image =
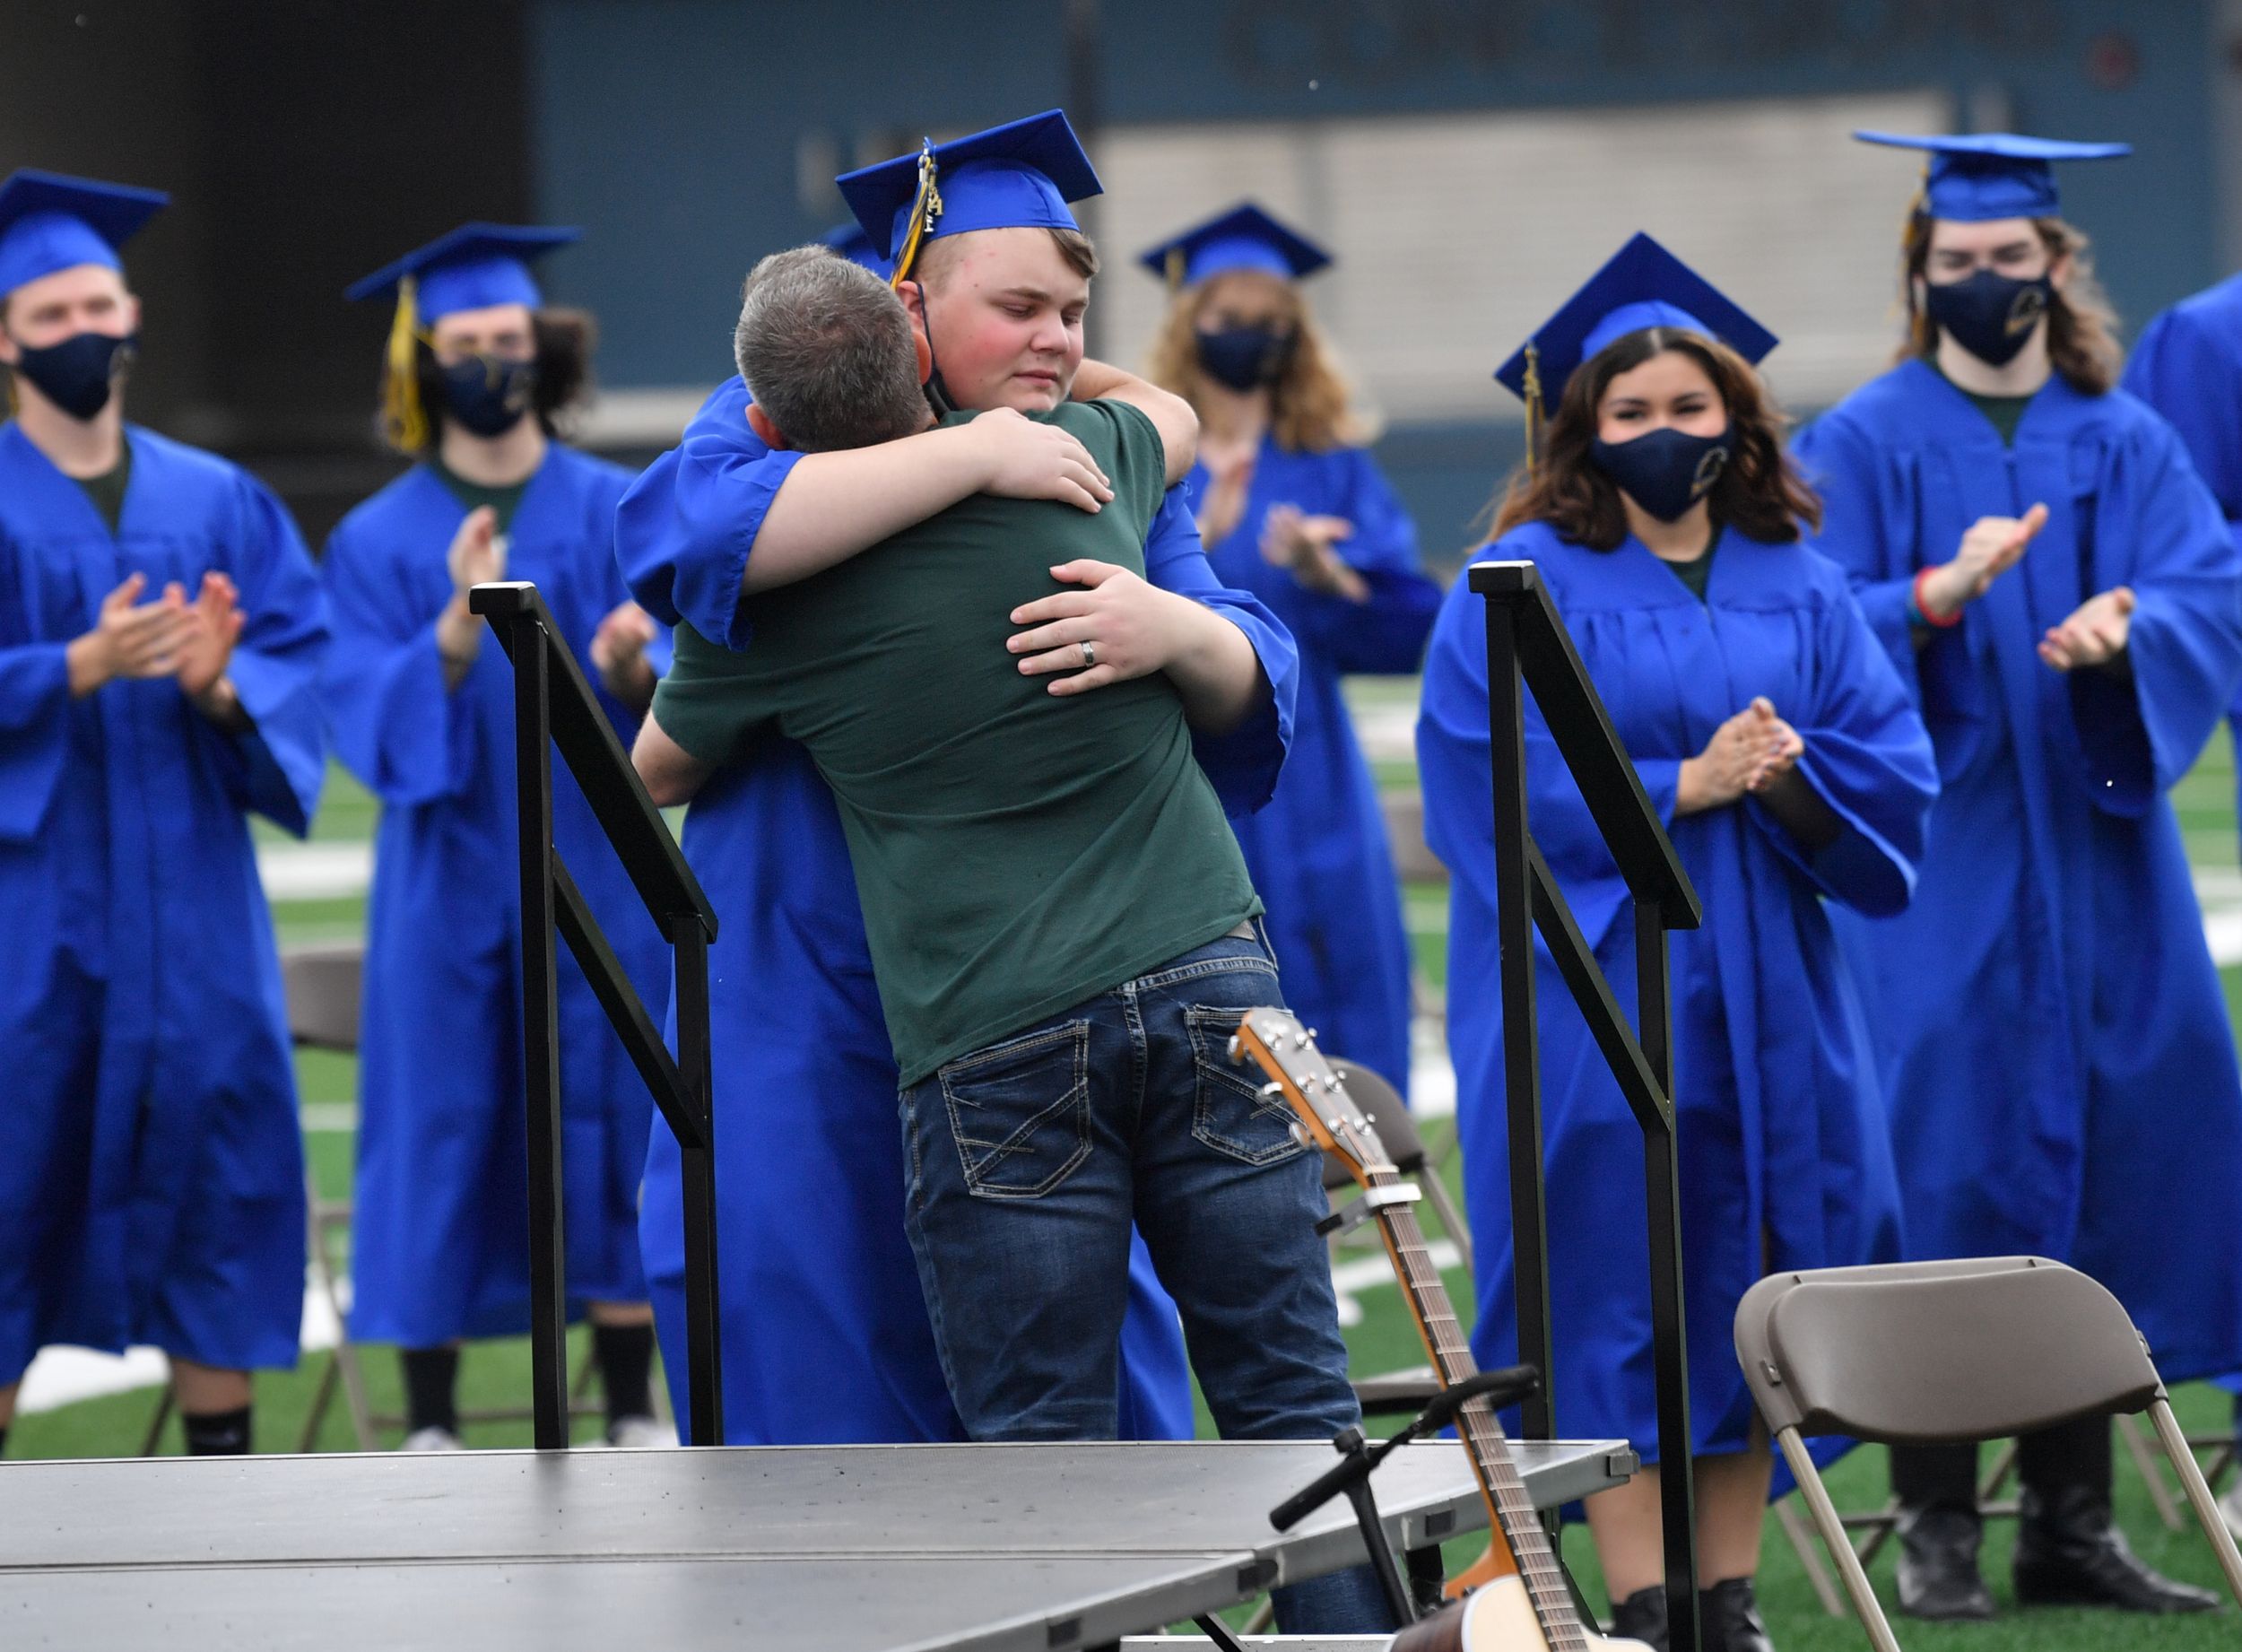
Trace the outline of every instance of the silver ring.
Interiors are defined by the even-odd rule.
[[[1082,665],[1085,670],[1095,665],[1094,640],[1084,639],[1080,645],[1082,654]]]

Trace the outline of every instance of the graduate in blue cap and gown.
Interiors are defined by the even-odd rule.
[[[963,1437],[946,1390],[904,1228],[896,1070],[875,990],[853,874],[831,795],[800,747],[772,742],[753,761],[720,770],[694,798],[683,845],[722,920],[711,952],[727,1437],[738,1443],[940,1440]],[[741,648],[750,645],[740,598],[759,561],[810,547],[835,554],[858,550],[998,480],[955,459],[956,432],[936,431],[878,448],[809,456],[769,449],[747,428],[745,385],[735,376],[714,393],[673,449],[634,483],[618,516],[617,551],[634,591],[653,613]],[[1233,813],[1267,799],[1289,735],[1295,667],[1291,639],[1252,596],[1221,587],[1209,570],[1180,491],[1172,489],[1146,549],[1146,581],[1108,581],[1096,590],[1139,614],[1179,595],[1248,641],[1269,690],[1239,727],[1197,737],[1198,755]],[[1099,187],[1063,116],[1056,111],[984,134],[978,166],[951,145],[935,151],[943,203],[932,247],[974,229],[1032,228],[1063,257],[1095,260],[1065,205]],[[1071,324],[1033,294],[999,288],[988,301],[918,269],[902,291],[940,350],[948,396],[966,407],[1047,406],[1060,393],[1035,335]],[[1187,1438],[1195,1426],[1180,1326],[1139,1241],[1133,1255],[1131,1309],[1123,1334],[1121,1430],[1132,1438]],[[675,1141],[657,1126],[648,1154],[642,1239],[676,1405],[683,1406],[682,1191]],[[968,361],[964,326],[982,320],[1025,337],[988,361]],[[1084,361],[1071,385],[1075,397],[1128,386],[1131,376]],[[891,204],[859,225],[880,253],[903,248]],[[761,1144],[786,1131],[787,1175],[770,1176]],[[1078,645],[1041,650],[1078,669]]]
[[[1439,601],[1439,587],[1420,569],[1415,526],[1373,460],[1299,283],[1331,263],[1329,254],[1248,203],[1146,251],[1139,261],[1170,283],[1174,299],[1153,349],[1150,377],[1188,399],[1201,418],[1200,460],[1190,479],[1201,534],[1218,579],[1258,596],[1290,630],[1300,651],[1300,680],[1291,747],[1272,802],[1236,823],[1295,1013],[1319,1031],[1319,1045],[1384,1074],[1406,1093],[1410,1050],[1411,964],[1397,881],[1376,783],[1360,751],[1341,689],[1346,674],[1414,674]]]
[[[2143,330],[2126,363],[2122,385],[2164,417],[2180,435],[2197,470],[2212,491],[2231,532],[2242,534],[2242,276],[2235,276],[2192,296],[2154,317]],[[2242,1535],[2242,1479],[2238,1479],[2220,1498],[2220,1509],[2230,1530]],[[2242,695],[2227,711],[2238,750],[2242,748]],[[2238,1441],[2242,1441],[2242,1393],[2237,1393],[2236,1421]],[[2242,1388],[2242,1378],[2230,1374],[2221,1381],[2229,1388]]]
[[[2116,385],[2118,356],[2079,232],[2061,220],[2052,161],[2115,157],[2125,149],[1994,134],[1945,138],[1860,133],[1865,141],[1930,151],[1926,183],[1903,232],[1903,359],[1815,422],[1795,449],[1827,507],[1821,548],[1843,565],[1931,730],[1943,786],[1921,887],[1905,915],[1840,924],[1868,999],[1890,1113],[1912,1257],[2046,1254],[2093,1274],[2125,1303],[2168,1381],[2201,1378],[2242,1367],[2242,1259],[2228,1213],[2242,1175],[2242,1081],[2168,790],[2193,763],[2242,677],[2242,557],[2172,428]],[[2109,1424],[2094,1417],[2024,1440],[2017,1598],[2159,1612],[2207,1609],[2214,1597],[2160,1578],[2130,1554],[2111,1520]],[[1974,1448],[1894,1450],[1901,1519],[1900,1608],[1919,1616],[1985,1617],[1994,1604],[1978,1575]]]
[[[123,422],[123,394],[138,346],[140,303],[126,284],[117,248],[166,204],[154,191],[22,170],[0,185],[0,363],[8,368],[14,417],[0,429],[0,899],[10,936],[0,963],[0,1058],[8,1074],[0,1105],[0,1441],[12,1420],[17,1383],[41,1345],[154,1345],[167,1352],[191,1454],[250,1449],[250,1369],[293,1365],[302,1316],[305,1209],[295,1086],[273,931],[252,849],[250,813],[301,837],[315,810],[326,759],[312,681],[326,636],[325,608],[305,546],[281,502],[236,465]]]
[[[411,1449],[458,1448],[455,1388],[461,1339],[517,1334],[530,1324],[512,674],[504,653],[466,603],[474,583],[508,578],[534,581],[627,743],[651,697],[662,639],[626,592],[613,554],[613,515],[630,474],[556,440],[553,421],[587,383],[590,318],[546,307],[528,262],[578,238],[575,230],[467,224],[354,285],[351,299],[395,298],[384,387],[387,436],[415,465],[338,524],[322,561],[336,633],[320,686],[343,761],[383,803],[370,900],[360,1064],[361,1116],[353,1212],[352,1337],[401,1345]],[[637,1245],[637,1200],[653,1103],[570,954],[559,961],[568,1293],[591,1317],[613,1443],[673,1443],[651,1418],[652,1316]],[[554,766],[555,842],[644,998],[665,996],[668,952],[570,776]]]
[[[1775,338],[1647,236],[1636,236],[1498,372],[1527,402],[1532,458],[1501,499],[1486,558],[1534,563],[1702,901],[1704,926],[1672,937],[1673,1023],[1691,1405],[1707,1648],[1765,1648],[1752,1587],[1771,1467],[1768,1440],[1731,1350],[1730,1325],[1744,1291],[1770,1270],[1895,1261],[1900,1253],[1898,1187],[1859,1004],[1826,912],[1839,905],[1877,914],[1904,909],[1916,883],[1935,782],[1927,735],[1839,570],[1804,543],[1819,509],[1780,450],[1781,417],[1753,370]],[[1556,1415],[1567,1437],[1624,1437],[1650,1460],[1657,1447],[1639,1129],[1544,947],[1536,942]],[[1429,653],[1418,739],[1429,844],[1452,869],[1449,1016],[1468,1209],[1482,1260],[1474,1351],[1483,1367],[1511,1363],[1516,1346],[1501,1036],[1484,604],[1459,580],[1445,597]],[[1634,934],[1619,872],[1529,698],[1525,743],[1532,830],[1621,1004],[1635,1014]],[[1622,1635],[1666,1643],[1656,1471],[1586,1505]],[[1544,392],[1558,399],[1540,430]]]

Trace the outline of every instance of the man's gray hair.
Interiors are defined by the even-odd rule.
[[[910,325],[901,302],[880,278],[821,245],[810,245],[767,256],[747,277],[734,342],[736,364],[756,404],[795,448],[805,451],[859,448],[917,432],[929,422]]]

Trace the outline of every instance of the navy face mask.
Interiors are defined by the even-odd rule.
[[[534,361],[514,361],[478,354],[441,369],[448,414],[463,427],[480,437],[494,438],[510,430],[531,411],[536,380]]]
[[[2048,309],[2054,289],[2049,274],[2029,280],[2005,276],[1989,269],[1980,269],[1959,283],[1925,285],[1925,310],[1932,320],[1971,355],[1991,366],[2003,366],[2020,352]]]
[[[115,383],[126,374],[137,353],[137,335],[114,336],[96,332],[83,332],[46,348],[22,347],[14,370],[20,373],[48,399],[74,419],[85,422],[98,415],[109,401]]]
[[[1242,393],[1279,381],[1290,362],[1295,345],[1295,334],[1256,326],[1196,333],[1196,349],[1200,366],[1209,376],[1233,390]]]
[[[1732,430],[1725,428],[1715,437],[1696,436],[1668,426],[1616,444],[1598,439],[1592,446],[1592,460],[1597,468],[1654,517],[1665,522],[1675,522],[1711,489],[1726,468],[1731,456]]]

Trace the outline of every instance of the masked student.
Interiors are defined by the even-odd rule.
[[[2123,145],[2069,143],[2002,134],[1919,138],[1863,132],[1864,140],[1930,151],[1927,179],[1902,232],[1907,331],[1897,366],[1855,391],[1801,435],[1797,456],[1826,500],[1822,549],[1841,563],[1930,727],[1942,780],[1932,857],[1906,914],[1839,926],[1869,999],[1914,1257],[2046,1254],[2091,1274],[2124,1302],[2168,1381],[2242,1369],[2242,1265],[2226,1214],[2242,1176],[2242,1082],[2168,791],[2193,762],[2242,677],[2242,557],[2171,427],[2116,386],[2119,357],[2081,232],[2061,218],[2052,161],[2122,155]],[[2021,1441],[2022,1513],[2013,1566],[2019,1604],[2075,1604],[2155,1612],[2209,1610],[2215,1597],[2159,1577],[2131,1555],[2112,1520],[2109,1423],[2091,1417]],[[1901,1537],[1900,1608],[1919,1617],[1984,1618],[1994,1608],[1980,1576],[1973,1448],[1894,1449]]]
[[[1292,745],[1271,803],[1234,822],[1256,887],[1270,903],[1269,931],[1294,1008],[1326,1050],[1349,1056],[1407,1089],[1412,978],[1397,881],[1375,780],[1362,756],[1341,689],[1344,674],[1415,674],[1440,596],[1419,565],[1415,527],[1371,457],[1299,283],[1332,263],[1328,253],[1248,203],[1146,251],[1140,262],[1169,283],[1173,300],[1152,351],[1149,377],[1189,400],[1201,419],[1199,461],[1189,478],[1202,537],[1218,579],[1258,596],[1293,633],[1301,658]]]
[[[626,743],[653,693],[656,626],[629,598],[612,553],[613,514],[630,476],[557,440],[554,419],[587,389],[594,332],[587,316],[548,308],[527,265],[578,232],[476,223],[455,230],[352,286],[351,299],[394,298],[395,311],[383,380],[387,437],[414,465],[345,517],[322,561],[337,632],[321,688],[343,761],[382,803],[369,911],[360,1067],[361,1108],[353,1214],[352,1336],[399,1344],[408,1409],[407,1449],[459,1449],[456,1387],[461,1341],[526,1332],[531,1317],[512,674],[503,651],[466,603],[476,582],[533,580]],[[559,961],[567,1284],[571,1302],[590,1318],[612,1444],[674,1443],[650,1413],[654,1331],[637,1245],[637,1198],[653,1103],[571,955]],[[641,995],[658,1003],[668,969],[666,948],[566,768],[553,768],[554,840]]]
[[[12,1421],[19,1378],[43,1344],[164,1350],[190,1454],[242,1453],[251,1448],[251,1369],[293,1366],[302,1315],[306,1210],[296,1092],[274,935],[252,849],[251,813],[301,837],[314,812],[326,761],[312,680],[326,636],[325,607],[306,548],[278,500],[237,466],[123,421],[123,398],[139,345],[140,301],[126,285],[117,249],[166,204],[159,192],[22,170],[0,186],[0,363],[7,366],[14,415],[0,430],[0,899],[10,936],[0,963],[0,1057],[8,1074],[0,1116],[0,1441]]]
[[[2152,319],[2142,334],[2125,366],[2122,386],[2161,414],[2177,431],[2198,471],[2212,490],[2232,532],[2242,520],[2242,277],[2233,277],[2184,300]],[[2242,1480],[2237,1481],[2220,1500],[2220,1510],[2229,1530],[2242,1535]],[[2242,736],[2242,695],[2227,711],[2229,725]],[[2242,1393],[2237,1393],[2235,1433],[2242,1443]],[[2229,1373],[2222,1385],[2242,1390],[2242,1378]]]
[[[1825,911],[1838,904],[1881,914],[1903,909],[1916,883],[1935,782],[1925,731],[1838,569],[1807,545],[1819,507],[1782,454],[1782,417],[1754,370],[1777,340],[1647,236],[1637,235],[1497,373],[1527,404],[1534,458],[1501,495],[1485,558],[1534,563],[1704,905],[1704,927],[1672,936],[1673,1031],[1705,1645],[1715,1652],[1767,1648],[1753,1587],[1772,1464],[1767,1438],[1731,1351],[1733,1314],[1746,1289],[1769,1271],[1898,1259],[1898,1189],[1859,1008]],[[1639,1186],[1616,1169],[1639,1161],[1639,1130],[1546,949],[1536,944],[1557,1414],[1569,1436],[1627,1438],[1649,1464],[1656,1452],[1647,1230]],[[1461,580],[1447,595],[1429,649],[1418,738],[1430,845],[1451,867],[1450,1015],[1468,1210],[1482,1261],[1474,1350],[1484,1367],[1516,1360],[1484,604]],[[1527,779],[1534,829],[1585,936],[1630,1018],[1638,978],[1627,890],[1538,712],[1528,700]],[[1655,1465],[1585,1505],[1621,1636],[1667,1644]],[[1558,399],[1541,430],[1543,389]]]
[[[797,744],[774,740],[712,777],[687,813],[683,847],[721,917],[711,955],[727,1437],[741,1444],[960,1439],[904,1230],[903,1158],[896,1124],[897,1080],[846,842],[830,792]],[[813,553],[847,555],[976,491],[1056,499],[1085,509],[1106,490],[1072,435],[1012,414],[1148,385],[1081,357],[1081,286],[1098,265],[1065,202],[1098,193],[1096,176],[1056,110],[934,148],[942,205],[899,292],[937,361],[942,404],[1005,414],[851,452],[772,451],[748,426],[746,387],[736,377],[713,395],[676,448],[635,483],[618,515],[617,550],[634,590],[661,619],[685,618],[709,640],[752,647],[743,592]],[[1060,596],[1019,592],[1005,662],[1036,676],[1063,673],[1055,691],[1098,693],[1159,669],[1259,687],[1253,709],[1236,728],[1194,727],[1194,752],[1233,814],[1265,802],[1286,749],[1295,669],[1290,639],[1252,596],[1221,587],[1208,569],[1180,493],[1171,490],[1143,549],[1143,577],[1099,563],[1065,571]],[[1188,1438],[1194,1422],[1181,1333],[1140,1241],[1132,1251],[1132,1305],[1122,1336],[1120,1430],[1128,1438]],[[675,1142],[656,1127],[648,1155],[642,1239],[677,1402],[682,1404],[682,1193]],[[883,274],[900,249],[892,204],[864,228]],[[789,1176],[769,1176],[760,1144],[777,1130],[789,1143]]]
[[[734,652],[680,629],[678,657],[634,754],[656,801],[671,803],[769,730],[802,742],[839,804],[899,1077],[910,1242],[952,1400],[975,1440],[1115,1439],[1118,1352],[1134,1222],[1181,1311],[1200,1387],[1225,1439],[1326,1439],[1359,1421],[1319,1221],[1326,1210],[1320,1164],[1226,1052],[1246,1010],[1282,1001],[1254,891],[1212,787],[1194,757],[1184,705],[1233,723],[1250,710],[1258,684],[1237,674],[1224,687],[1151,673],[1095,695],[1058,697],[1005,656],[1009,617],[986,599],[991,582],[1061,589],[1054,570],[1086,562],[1134,570],[1194,423],[1186,409],[1064,401],[1040,418],[1084,444],[1114,494],[1098,513],[977,495],[811,578],[750,597],[753,646]],[[893,292],[868,273],[816,247],[768,257],[747,281],[737,352],[757,431],[774,448],[828,452],[893,440],[936,423],[920,392],[932,359]],[[1386,1613],[1365,1568],[1276,1591],[1280,1619],[1293,1634],[1382,1628]],[[918,211],[908,159],[845,181],[865,213]]]

